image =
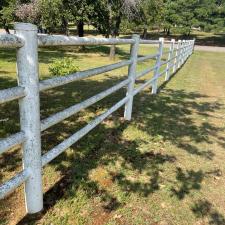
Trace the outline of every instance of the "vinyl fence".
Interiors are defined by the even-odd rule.
[[[163,38],[156,40],[141,40],[138,35],[133,35],[131,39],[83,38],[58,35],[41,35],[37,34],[37,27],[31,24],[19,23],[15,25],[15,35],[8,34],[0,35],[0,48],[16,48],[17,52],[17,68],[18,86],[0,91],[0,103],[5,103],[14,100],[19,100],[20,112],[20,121],[21,131],[6,138],[0,140],[0,155],[15,146],[22,144],[23,154],[23,170],[15,176],[0,186],[0,198],[4,198],[21,184],[25,183],[25,193],[26,208],[28,213],[35,213],[40,211],[43,207],[42,174],[42,168],[93,129],[106,118],[121,107],[125,105],[124,118],[130,121],[132,116],[133,98],[146,87],[151,88],[153,94],[157,94],[158,81],[161,76],[165,76],[166,81],[182,66],[193,52],[194,46],[194,40],[180,40],[177,42],[173,40],[165,42]],[[130,59],[116,63],[63,76],[54,77],[50,79],[39,81],[38,60],[38,47],[49,46],[97,45],[120,45],[124,44],[130,44]],[[128,65],[128,75],[126,79],[110,88],[95,95],[82,102],[70,107],[43,120],[40,120],[40,100],[39,96],[40,92],[70,83],[75,81],[120,68]],[[104,113],[98,116],[87,125],[43,155],[41,153],[41,132],[71,116],[83,109],[88,107],[124,87],[127,87],[127,94],[118,102]],[[139,57],[138,52],[139,46],[143,44],[152,45],[158,45],[157,53]],[[137,64],[147,60],[155,60],[155,65],[137,74]],[[150,73],[153,72],[153,77],[137,87],[135,85],[136,80]],[[165,43],[170,46],[169,50],[163,47]],[[167,56],[167,60],[161,60]]]

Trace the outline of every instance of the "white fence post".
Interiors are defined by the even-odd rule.
[[[152,88],[152,94],[156,94],[157,92],[157,88],[158,76],[160,71],[161,59],[163,54],[164,42],[164,38],[159,38],[159,49],[158,54],[159,54],[157,58],[156,65],[156,69],[155,69],[153,78],[157,78],[153,81]]]
[[[171,60],[172,56],[173,58],[174,49],[175,39],[173,39],[172,38],[171,43],[169,51],[170,50],[168,57],[168,61],[166,69],[167,69],[165,77],[165,81],[168,81],[170,77],[171,66],[173,62]]]
[[[184,50],[184,46],[185,44],[183,39],[182,41],[182,43],[181,48],[182,46],[181,53],[180,62],[180,66],[184,65],[183,64],[183,60]]]
[[[180,68],[180,64],[181,52],[182,48],[181,50],[182,46],[182,41],[180,40],[178,40],[178,53],[177,62],[176,69],[179,69]]]
[[[173,73],[175,73],[177,68],[176,69],[177,65],[177,60],[179,48],[179,42],[177,42],[177,45],[175,51],[175,58],[173,62]]]
[[[24,46],[18,49],[17,54],[17,67],[18,81],[19,85],[25,88],[26,96],[19,101],[20,109],[20,119],[21,129],[25,134],[26,139],[23,145],[23,167],[29,170],[30,175],[28,179],[25,183],[25,190],[26,208],[28,213],[35,213],[40,211],[43,207],[42,177],[41,170],[42,172],[41,159],[41,147],[40,124],[40,110],[39,87],[38,57],[37,27],[34,25],[26,23],[19,23],[15,25],[16,35],[24,40]]]
[[[181,65],[183,65],[185,61],[185,53],[186,45],[186,41],[185,40],[181,41],[183,42],[183,46],[182,57]]]
[[[133,99],[133,94],[136,77],[136,71],[138,54],[139,46],[140,36],[136,34],[134,34],[133,36],[132,34],[132,39],[136,40],[135,41],[135,43],[131,45],[130,54],[130,58],[132,61],[132,62],[129,67],[128,72],[128,77],[130,78],[130,82],[128,85],[127,92],[127,96],[129,96],[129,99],[125,106],[124,116],[125,120],[131,120],[132,115]]]
[[[178,68],[180,68],[182,64],[182,60],[183,48],[183,42],[184,41],[180,40],[180,44],[179,57]]]

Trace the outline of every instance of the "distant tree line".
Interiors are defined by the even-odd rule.
[[[143,36],[146,37],[148,30],[153,29],[163,30],[168,36],[174,30],[182,34],[190,35],[192,28],[197,28],[206,31],[216,30],[217,31],[225,31],[225,0],[94,0],[7,0],[0,0],[0,22],[7,32],[9,32],[9,25],[15,21],[30,22],[36,24],[42,32],[44,30],[49,33],[58,32],[69,34],[69,24],[73,23],[77,26],[78,35],[82,37],[84,34],[84,24],[91,24],[102,34],[107,37],[113,37],[118,36],[121,30],[125,31],[129,29],[138,29],[143,31]]]

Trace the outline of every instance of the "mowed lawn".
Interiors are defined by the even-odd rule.
[[[43,169],[44,207],[43,213],[33,216],[26,216],[23,195],[23,187],[18,188],[14,193],[0,203],[0,224],[31,224],[112,225],[118,224],[125,225],[201,225],[210,224],[221,225],[225,224],[225,75],[225,53],[195,52],[179,72],[166,84],[161,86],[159,94],[152,96],[149,87],[135,97],[132,121],[128,122],[123,119],[123,108],[116,112],[86,136]],[[81,101],[117,83],[126,77],[127,68],[100,75],[41,93],[41,114],[43,118]],[[44,132],[42,136],[42,149],[43,153],[49,150],[100,114],[125,95],[125,89],[86,109]],[[111,63],[107,55],[109,49],[105,47],[91,47],[81,51],[75,48],[41,49],[39,54],[41,79],[49,77],[48,66],[55,59],[62,57],[72,57],[81,70]],[[0,89],[16,85],[15,51],[0,50]],[[16,101],[1,106],[0,115],[0,132],[1,138],[18,131],[19,127],[18,105]],[[16,148],[0,156],[0,177],[1,183],[13,176],[22,167],[21,148]],[[115,61],[128,58],[128,46],[118,48],[118,53]],[[143,45],[140,51],[141,55],[152,53],[156,50]],[[147,62],[138,66],[138,71],[153,64],[153,62]],[[137,80],[137,85],[143,82]],[[149,79],[152,74],[145,77]]]

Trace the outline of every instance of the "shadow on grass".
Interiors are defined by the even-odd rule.
[[[193,38],[196,38],[196,45],[209,46],[221,47],[225,47],[225,34],[215,34],[217,35],[207,37],[201,36],[203,37],[198,37],[197,35],[193,35]]]
[[[159,190],[160,190],[161,174],[163,170],[163,165],[176,162],[176,157],[173,155],[155,152],[150,148],[145,152],[140,151],[140,146],[144,141],[138,138],[131,140],[124,139],[122,134],[131,124],[135,125],[140,130],[150,135],[153,139],[170,143],[189,154],[201,157],[207,160],[212,160],[214,155],[212,149],[201,149],[196,145],[199,143],[211,143],[210,136],[218,140],[221,138],[218,134],[221,130],[208,122],[203,122],[197,125],[192,117],[193,112],[200,115],[203,113],[209,116],[209,113],[215,112],[223,106],[218,102],[214,103],[207,101],[207,97],[195,92],[188,92],[184,90],[162,89],[158,96],[151,96],[149,91],[145,91],[135,97],[133,112],[133,120],[130,122],[126,122],[122,119],[123,113],[123,108],[120,109],[111,116],[104,122],[70,148],[70,154],[64,153],[59,157],[54,160],[51,164],[55,170],[60,171],[61,179],[49,190],[44,194],[44,203],[45,207],[43,212],[35,216],[26,216],[18,223],[21,224],[27,223],[31,224],[43,217],[56,203],[60,199],[74,198],[78,189],[83,188],[88,198],[98,195],[101,199],[104,210],[109,213],[124,204],[110,194],[107,189],[99,186],[98,182],[91,180],[89,176],[90,171],[98,167],[113,164],[121,157],[123,171],[119,171],[114,173],[110,173],[110,177],[112,183],[116,183],[122,190],[128,194],[133,192],[141,195],[145,197]],[[41,96],[41,113],[43,118],[81,101],[107,88],[121,80],[110,78],[102,81],[92,80],[84,80],[75,82],[65,86],[44,92]],[[96,113],[99,114],[104,109],[108,108],[125,95],[124,89],[98,103],[43,132],[42,141],[43,153],[47,151],[75,132],[93,118]],[[181,200],[193,190],[199,190],[206,173],[202,171],[195,171],[191,170],[184,171],[180,168],[177,168],[176,182],[182,185],[178,188],[172,189],[172,194],[176,195]],[[141,175],[143,171],[148,175],[146,181],[133,180],[125,174],[127,170],[136,171],[136,173]],[[1,116],[5,116],[5,114],[11,114],[13,122],[15,123],[16,108],[10,108],[8,104],[2,106]],[[8,133],[9,121],[6,121],[1,129],[1,134]],[[20,161],[13,161],[14,166],[19,168]],[[7,205],[9,198],[1,204]],[[2,159],[5,157],[10,158],[8,155],[2,154]],[[65,161],[69,164],[65,167]]]
[[[16,50],[14,49],[7,49],[7,51],[4,50],[6,49],[1,49],[0,47],[0,60],[2,60],[4,62],[11,62],[16,63]]]
[[[200,200],[194,204],[192,208],[193,213],[194,213],[197,218],[208,218],[209,222],[209,224],[214,225],[224,225],[225,223],[225,219],[224,215],[223,215],[216,210],[214,208],[212,204],[207,200]]]
[[[184,199],[185,196],[189,194],[192,190],[200,190],[201,186],[201,184],[205,176],[204,175],[203,171],[200,170],[196,172],[192,170],[187,170],[185,173],[181,168],[177,168],[176,175],[176,180],[181,184],[179,188],[179,189],[172,188],[172,190],[171,190],[173,194],[174,195],[179,199]]]
[[[201,170],[196,171],[192,170],[188,170],[184,171],[183,169],[178,167],[177,169],[176,167],[176,177],[177,185],[180,187],[173,187],[171,190],[172,195],[176,196],[179,200],[183,200],[187,195],[191,193],[191,191],[196,190],[200,190],[201,188],[202,183],[205,177],[221,177],[221,171],[218,169],[211,171],[204,172]]]

